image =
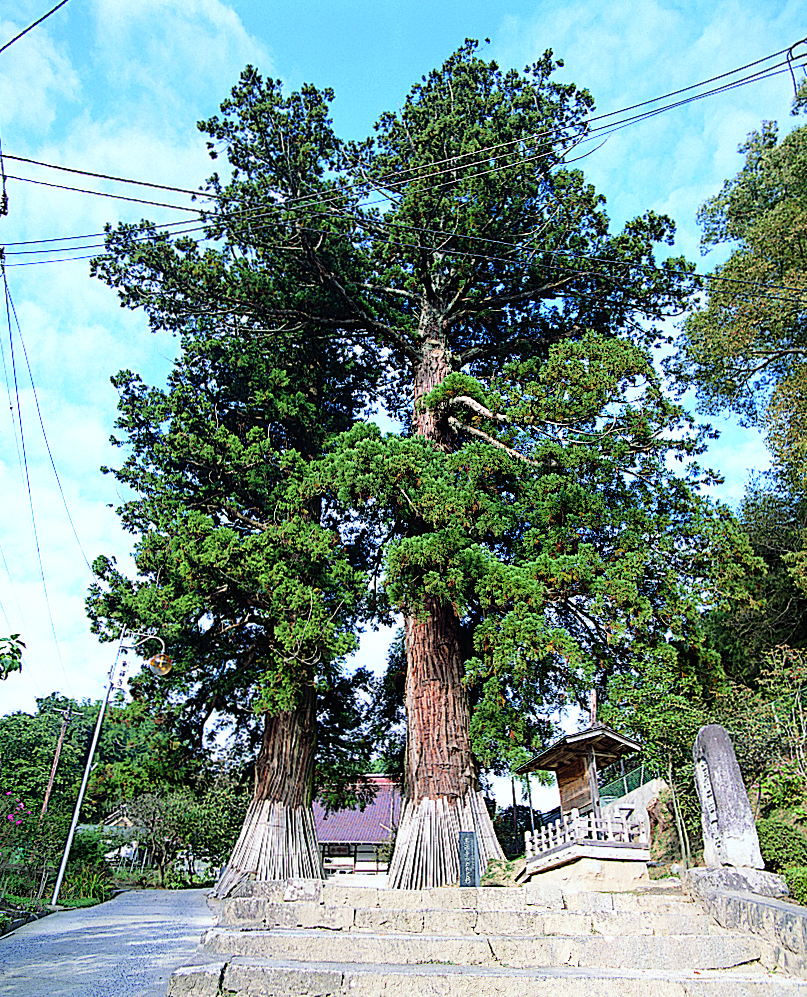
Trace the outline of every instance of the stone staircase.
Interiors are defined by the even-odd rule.
[[[392,891],[303,882],[244,884],[239,896],[222,902],[218,925],[202,938],[208,963],[176,971],[169,987],[169,997],[491,997],[742,997],[807,996],[807,981],[771,974],[771,950],[762,939],[721,929],[677,887],[652,887],[633,893],[572,892],[558,887],[531,885],[519,888],[437,889],[418,891]]]

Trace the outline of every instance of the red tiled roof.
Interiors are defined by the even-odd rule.
[[[371,776],[367,778],[377,786],[374,800],[363,809],[333,811],[326,816],[324,808],[319,801],[314,801],[313,810],[319,843],[379,844],[389,839],[392,829],[397,825],[401,802],[400,789],[394,781],[385,776]]]

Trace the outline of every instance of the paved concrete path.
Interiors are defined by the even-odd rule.
[[[12,934],[0,939],[0,996],[5,997],[165,997],[170,975],[174,968],[196,961],[206,961],[198,952],[200,934],[214,923],[215,918],[205,899],[206,890],[160,891],[129,891],[104,904],[89,908],[58,912],[22,927]]]

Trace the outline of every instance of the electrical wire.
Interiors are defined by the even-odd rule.
[[[230,212],[222,213],[216,216],[218,218],[226,217],[232,219],[232,218],[243,217],[245,221],[270,214],[282,210],[287,210],[298,207],[301,202],[317,197],[319,197],[318,205],[326,205],[336,197],[342,198],[345,188],[341,188],[338,192],[324,197],[320,194],[315,194],[303,195],[298,198],[291,198],[267,211],[267,209],[261,209],[261,211],[253,214],[254,209],[249,209],[239,212]],[[202,208],[197,209],[174,205],[167,204],[163,202],[148,201],[143,199],[133,198],[122,195],[109,194],[105,192],[93,191],[86,190],[81,188],[69,187],[65,185],[52,184],[42,181],[38,181],[31,178],[23,178],[13,177],[16,179],[48,186],[106,197],[111,197],[116,199],[132,201],[136,203],[143,203],[151,205],[171,208],[197,214],[204,216],[206,210]],[[500,171],[501,169],[510,168],[517,166],[521,166],[529,162],[552,155],[552,151],[545,153],[539,153],[530,157],[523,157],[514,163],[510,162],[498,167],[494,167],[477,173],[464,176],[465,180],[472,179],[478,176]],[[5,244],[8,245],[28,245],[41,244],[59,241],[74,241],[81,238],[87,238],[100,237],[105,233],[92,233],[87,236],[63,237],[61,239],[31,240],[24,242]],[[635,123],[635,119],[628,119],[630,120],[615,123],[607,128],[609,134],[628,126],[628,124]],[[456,167],[453,166],[449,169],[430,174],[430,179],[448,173],[452,173],[456,175]],[[75,252],[76,249],[87,248],[91,247],[77,246],[73,246],[62,249],[51,249],[50,252]],[[661,112],[669,109],[669,107],[657,108],[640,117],[649,117]],[[751,78],[746,78],[743,80],[735,82],[720,89],[726,89],[745,84]],[[599,131],[596,136],[592,134],[584,138],[578,140],[577,144],[581,144],[586,141],[592,141],[595,137],[599,137]],[[157,226],[159,228],[167,228],[170,226],[178,226],[185,223],[179,222],[174,222],[172,223],[167,223]],[[165,185],[154,185],[164,189],[172,189],[185,192],[191,192],[186,188],[170,188]],[[421,188],[420,193],[441,186],[440,184],[425,188]],[[124,182],[130,182],[120,178],[114,178],[109,175],[94,174],[96,175],[111,179],[120,179]],[[699,99],[710,94],[700,94],[688,99],[691,100]],[[480,165],[480,162],[467,164],[464,169],[472,168],[473,166]],[[85,256],[71,257],[72,260],[80,260],[90,258]],[[43,260],[34,262],[49,263],[57,262],[57,260]],[[21,255],[21,253],[10,251],[7,255]],[[146,181],[131,181],[145,185],[149,185]],[[385,203],[388,198],[384,198],[379,202],[369,202],[372,203]],[[22,251],[34,255],[37,251]],[[475,150],[473,154],[478,155],[481,150]],[[568,165],[568,161],[561,160],[562,164]],[[195,230],[191,228],[186,230],[188,233]],[[16,264],[10,263],[7,265],[24,265],[18,263]],[[784,72],[789,70],[782,69],[777,72]],[[86,171],[74,171],[70,169],[71,172],[88,172]],[[39,253],[43,253],[48,250],[40,250]],[[643,102],[643,104],[650,103],[653,101]],[[398,179],[397,183],[405,182]],[[62,167],[55,167],[61,169],[69,169]],[[634,107],[643,105],[633,105]],[[195,196],[198,192],[193,192]],[[684,90],[692,88],[684,88]],[[678,103],[686,103],[687,101]],[[614,114],[619,112],[611,112]]]
[[[75,527],[53,456],[45,428],[36,388],[30,363],[21,328],[7,280],[4,274],[4,282],[9,302],[26,363],[38,417],[43,437],[51,465],[59,490],[68,520],[70,524],[73,534],[88,570],[93,574],[91,566]]]
[[[8,196],[7,191],[5,166],[2,147],[2,138],[0,138],[0,216],[8,215]]]
[[[587,141],[591,141],[603,134],[611,134],[640,120],[644,120],[690,102],[753,82],[786,72],[790,72],[790,63],[781,63],[702,94],[696,94],[682,101],[651,110],[611,124],[590,128],[591,121],[600,120],[662,100],[689,91],[710,82],[733,75],[745,69],[770,59],[781,53],[774,54],[740,68],[702,82],[619,110],[591,118],[586,127],[587,134],[577,140],[577,144]],[[472,156],[478,157],[476,162],[466,164],[459,168],[468,169],[492,161],[488,158],[479,159],[480,155],[486,157],[493,150],[519,143],[523,144],[536,138],[564,134],[570,140],[567,129],[554,129],[485,147],[452,157],[436,160],[400,171],[396,172],[394,182],[387,184],[383,177],[373,183],[390,188],[411,182],[405,175],[416,170],[430,169],[434,166],[452,163],[449,168],[428,174],[429,179],[449,173],[457,174],[458,160]],[[48,163],[7,154],[5,158],[31,163],[45,167],[124,183],[128,183],[191,194],[195,197],[212,198],[216,196],[199,191],[127,178]],[[72,191],[140,203],[204,215],[205,208],[194,209],[182,206],[130,197],[121,195],[35,180],[31,178],[12,176],[11,179]],[[302,204],[316,199],[319,205],[325,205],[337,198],[342,199],[345,193],[354,189],[365,189],[371,182],[365,181],[341,186],[337,191],[324,197],[318,192],[285,199],[277,205],[277,210],[288,210],[290,206]],[[532,161],[535,159],[547,157],[553,154],[552,149],[545,153],[539,153],[532,157],[521,157],[520,163]],[[470,179],[493,170],[468,175],[463,179]],[[493,162],[504,157],[494,157]],[[25,244],[31,244],[37,240],[32,240]],[[104,233],[97,233],[98,237]]]
[[[696,100],[777,75],[781,72],[792,72],[794,58],[807,58],[807,56],[794,57],[791,52],[800,44],[807,42],[806,38],[796,42],[791,46],[736,68],[679,89],[616,110],[595,115],[588,119],[585,129],[592,134],[614,129],[613,125],[601,125],[591,129],[591,124],[677,96],[732,76],[786,54],[786,60],[701,94],[633,116],[617,124],[621,127]],[[463,153],[400,170],[391,177],[394,186],[411,182],[409,174],[438,165],[453,164],[447,172],[453,172],[463,159],[488,154],[495,150],[568,133],[568,128],[557,127]],[[201,191],[59,165],[8,154],[6,158],[43,167],[106,180],[189,194],[198,197],[212,198],[216,196]],[[285,203],[311,200],[319,195],[310,194],[288,199]],[[340,187],[340,195],[351,188],[364,189],[366,182]],[[176,205],[159,205],[177,209]],[[81,191],[89,193],[100,193],[92,191]],[[384,178],[377,182],[383,184]]]
[[[16,399],[16,405],[25,477],[33,534],[46,606],[59,662],[62,670],[69,693],[73,695],[56,632],[45,575],[34,509],[29,470],[24,435],[13,341],[13,336],[11,320],[10,293],[4,267],[0,261],[0,269],[3,279],[12,372]]]
[[[738,86],[743,85],[758,78],[763,73],[770,75],[778,75],[779,72],[790,72],[789,66],[784,69],[779,69],[776,67],[769,67],[765,70],[760,70],[756,73],[738,80],[732,82],[714,90],[703,94],[697,94],[690,97],[685,100],[660,108],[655,108],[641,115],[633,116],[633,118],[607,126],[609,133],[620,129],[634,122],[638,119],[650,117],[676,106],[707,96],[714,92],[718,92]],[[694,84],[658,98],[632,105],[624,110],[630,110],[650,104],[666,98],[672,96],[689,91],[710,82],[730,76],[742,71],[745,69],[769,60],[777,55],[782,53],[774,53],[774,55],[756,61],[738,69],[712,78],[699,84]],[[716,281],[720,281],[725,283],[740,284],[744,286],[751,286],[765,290],[776,290],[793,291],[798,294],[802,293],[802,289],[796,288],[783,287],[776,285],[761,285],[748,281],[743,281],[737,278],[728,278],[717,275],[701,275],[692,275],[705,280]],[[498,167],[494,167],[468,176],[464,176],[463,179],[471,179],[478,176],[495,172],[505,169],[523,165],[538,158],[542,158],[552,154],[551,153],[539,153],[531,157],[522,157],[515,163],[511,162]],[[145,181],[131,181],[106,174],[91,174],[87,171],[74,170],[71,168],[59,167],[54,168],[67,170],[69,172],[81,172],[88,175],[92,175],[107,179],[121,180],[123,182],[131,182],[143,185],[159,187],[161,189],[170,189],[182,192],[192,193],[195,195],[199,192],[192,192],[185,188],[172,188],[165,185],[150,184]],[[96,191],[84,191],[79,188],[63,188],[74,190],[81,192],[93,193],[99,196],[108,196],[126,200],[132,200],[138,203],[146,203],[158,206],[177,208],[181,210],[203,214],[203,209],[181,208],[175,205],[168,205],[157,202],[150,202],[140,199],[123,197],[122,195],[111,195]],[[255,220],[256,217],[264,216],[276,213],[279,210],[287,210],[288,201],[267,212],[265,208],[259,213],[252,213],[248,210],[243,212],[230,212],[226,213],[225,217],[231,218],[243,216],[245,221]],[[452,233],[446,233],[439,230],[422,228],[414,226],[404,226],[400,223],[386,223],[380,220],[376,219],[371,222],[365,223],[381,227],[392,225],[400,227],[404,227],[411,231],[416,231],[427,232],[445,237],[452,235]],[[14,266],[40,264],[48,264],[56,262],[64,262],[88,259],[93,257],[85,256],[81,256],[77,257],[73,256],[68,259],[38,260],[27,263],[10,263],[7,265]],[[60,249],[51,247],[50,252],[74,252],[78,249],[91,248],[103,248],[103,245],[90,245],[86,246],[82,245],[78,246],[74,245]],[[470,240],[474,239],[488,243],[495,243],[503,245],[511,245],[503,240],[498,240],[488,239],[484,237],[469,235],[461,235],[461,237]],[[8,255],[41,254],[49,250],[28,250],[15,253],[12,250]],[[429,178],[446,173],[452,173],[456,174],[456,165],[449,169],[430,174]],[[293,207],[298,206],[300,201],[319,196],[312,193],[312,195],[305,195],[298,199],[288,199],[296,202]],[[484,256],[480,254],[470,254],[482,259],[501,260],[501,257]],[[332,211],[330,216],[349,217],[346,212]],[[663,268],[647,266],[643,268],[648,271],[653,270],[663,272]],[[606,115],[597,116],[600,118],[612,117],[622,111],[610,112]],[[619,264],[621,261],[607,260],[600,259],[601,262],[605,262],[612,266],[615,263]],[[319,204],[328,204],[329,197],[322,198],[320,194]],[[18,243],[15,245],[29,245],[38,241],[32,239],[29,243]],[[23,160],[25,161],[34,162],[38,165],[50,165],[39,161]],[[355,222],[362,225],[362,221],[355,216],[352,216]],[[578,144],[591,140],[591,135],[588,138],[579,140]],[[490,149],[500,147],[505,144],[513,144],[511,143],[500,143],[499,146],[495,146],[487,147]],[[466,169],[480,164],[476,163],[467,164]],[[475,150],[472,154],[478,156],[482,150]],[[342,196],[344,190],[340,190],[335,196]],[[405,247],[412,244],[398,243],[396,244]],[[59,241],[67,241],[67,237],[63,240],[47,240],[48,242]],[[50,186],[62,187],[64,185],[44,184]],[[774,74],[770,72],[771,68],[778,69]],[[315,212],[315,214],[320,214],[327,215],[327,212]],[[192,228],[186,228],[187,233],[195,230]],[[790,50],[782,50],[782,52],[792,52],[793,45]],[[168,225],[179,225],[183,223],[168,223]],[[592,260],[596,260],[599,258],[593,257],[586,258]],[[45,183],[42,181],[30,181],[36,183]],[[625,263],[622,266],[628,266],[633,264]],[[396,183],[406,182],[399,179]],[[565,256],[576,254],[564,253]],[[418,246],[412,246],[412,248],[423,248]],[[13,157],[17,159],[23,159],[23,157]],[[689,277],[690,275],[681,275],[682,277]],[[448,251],[455,254],[458,251]],[[574,268],[567,268],[574,272]],[[72,238],[85,238],[80,236]],[[766,297],[772,297],[769,295],[762,295]],[[419,169],[425,168],[420,165]],[[599,129],[592,130],[599,132]],[[430,163],[428,166],[434,165]]]
[[[769,284],[711,274],[673,274],[661,266],[624,261],[588,254],[579,254],[565,250],[556,250],[551,254],[611,266],[631,267],[647,273],[660,273],[679,280],[703,280],[721,284],[731,284],[755,289],[754,297],[796,303],[807,300],[807,289],[782,285]],[[521,248],[506,240],[449,231],[374,218],[368,220],[354,214],[332,210],[328,212],[309,212],[309,215],[347,219],[360,227],[404,230],[447,238],[459,238],[472,242],[479,242],[490,245],[502,245],[514,250]],[[445,255],[470,257],[480,260],[523,264],[520,259],[448,248],[441,246],[438,250]],[[554,264],[547,264],[532,262],[532,266],[542,270],[577,274],[581,276],[608,276],[594,271]],[[77,261],[97,258],[93,255],[65,258],[6,264],[10,266],[20,266]],[[435,251],[438,247],[424,247],[419,244],[388,240],[385,244],[399,247]],[[343,233],[333,232],[308,226],[298,226],[298,230],[320,235],[341,237]],[[68,247],[63,251],[68,252],[83,248],[105,248],[105,243],[86,246]],[[763,293],[768,291],[792,292],[799,297],[793,297]],[[204,230],[206,226],[198,226],[184,230],[188,232]],[[273,217],[275,212],[261,212],[259,217]],[[10,255],[22,255],[30,251],[21,251]],[[148,235],[134,241],[147,241]]]
[[[182,206],[111,193],[63,185],[9,174],[5,174],[8,179],[69,191],[152,206],[163,207],[175,210],[199,214],[201,210]]]
[[[7,49],[26,34],[53,14],[66,4],[69,0],[62,0],[58,4],[3,45],[0,49],[0,54]]]
[[[25,617],[8,564],[2,545],[0,545],[0,554],[9,582],[10,587],[19,613],[19,617],[22,625],[21,632],[26,633],[30,632],[26,622]],[[42,673],[46,675],[46,670],[41,661],[37,652],[27,645],[25,659],[32,650],[36,659],[38,667],[42,669]],[[28,662],[28,672],[35,687],[40,696],[43,696],[43,691],[39,685],[30,667],[30,659]],[[12,624],[4,608],[3,607],[2,611],[10,632],[14,632],[15,628]]]

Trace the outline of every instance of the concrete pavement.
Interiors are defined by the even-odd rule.
[[[206,903],[205,890],[162,891],[150,890],[127,892],[104,904],[89,908],[58,912],[23,927],[0,940],[0,996],[5,997],[165,997],[171,972],[177,967],[206,959],[199,951],[200,934],[214,924],[215,916]]]

